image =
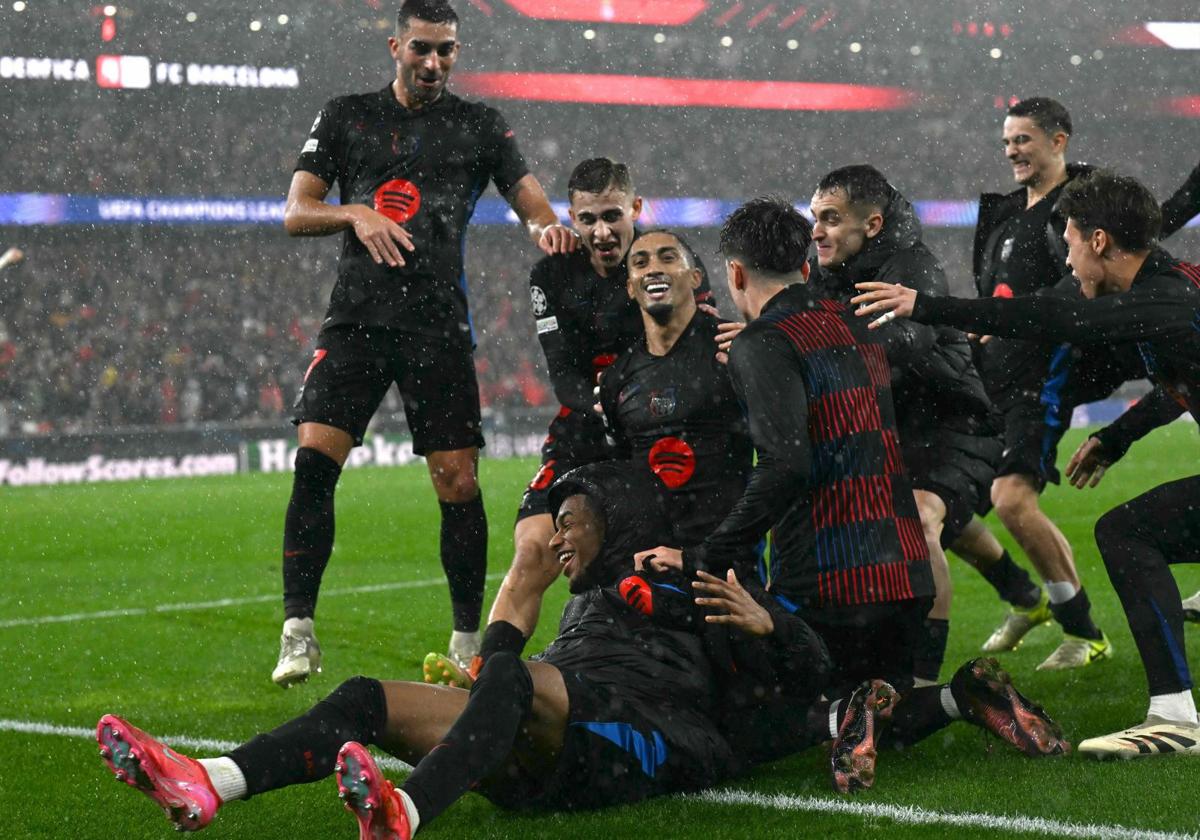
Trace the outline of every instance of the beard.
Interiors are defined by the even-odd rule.
[[[655,303],[645,309],[646,313],[660,326],[664,326],[669,323],[673,314],[675,308],[673,304],[664,302],[662,303]]]

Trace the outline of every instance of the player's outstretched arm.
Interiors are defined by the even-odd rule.
[[[377,264],[387,263],[390,267],[399,267],[405,264],[401,249],[411,252],[415,249],[411,238],[406,230],[387,217],[364,205],[356,204],[330,204],[324,200],[331,186],[320,177],[299,169],[294,173],[285,207],[284,224],[286,231],[293,236],[321,236],[334,234],[351,227]]]
[[[561,223],[550,204],[542,187],[533,174],[526,174],[504,196],[526,229],[533,243],[546,254],[570,253],[578,247],[579,237],[571,228]]]

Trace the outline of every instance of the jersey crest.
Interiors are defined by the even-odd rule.
[[[676,389],[672,387],[657,391],[652,391],[650,395],[649,410],[651,416],[659,419],[668,417],[675,412],[677,405]]]
[[[547,297],[543,289],[538,286],[534,285],[530,287],[530,300],[534,315],[539,318],[544,315],[548,308],[548,302]]]

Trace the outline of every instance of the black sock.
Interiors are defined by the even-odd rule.
[[[511,652],[519,657],[522,653],[527,640],[523,633],[514,625],[506,621],[495,621],[488,624],[484,632],[481,644],[480,656],[484,663],[494,654],[502,652]]]
[[[899,749],[916,743],[948,725],[952,720],[943,707],[941,701],[942,685],[936,685],[911,689],[904,694],[893,710],[890,724],[881,740],[888,745]]]
[[[440,814],[474,785],[498,770],[511,752],[521,725],[532,709],[533,685],[528,669],[515,654],[498,652],[488,660],[473,686],[466,706],[443,740],[420,761],[401,787],[412,799],[423,826]]]
[[[914,655],[913,676],[920,679],[936,682],[944,659],[949,632],[949,620],[925,618],[923,632],[919,634]]]
[[[441,512],[441,560],[449,584],[453,613],[454,630],[464,632],[478,631],[482,609],[487,563],[487,522],[481,495],[472,501],[461,503],[440,502]]]
[[[368,744],[378,741],[386,724],[387,710],[383,686],[376,680],[360,676],[346,681],[309,711],[265,734],[259,735],[228,754],[244,773],[249,796],[291,785],[316,781],[329,776],[333,771],[338,751],[348,740]]]
[[[991,584],[1002,599],[1013,606],[1026,609],[1036,606],[1041,596],[1041,589],[1032,579],[1028,572],[1013,561],[1008,551],[1005,550],[1000,560],[981,570],[983,577]]]
[[[1092,640],[1098,640],[1102,637],[1102,633],[1092,620],[1090,613],[1090,602],[1084,589],[1080,588],[1078,592],[1068,601],[1058,604],[1050,603],[1050,609],[1058,623],[1062,626],[1065,632],[1073,635]]]
[[[321,580],[332,550],[334,538],[334,493],[341,469],[334,460],[313,448],[301,447],[296,456],[293,489],[285,520],[283,554],[283,585],[285,618],[308,618],[314,615]]]

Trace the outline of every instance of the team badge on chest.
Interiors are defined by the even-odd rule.
[[[653,418],[663,418],[671,416],[675,411],[677,407],[676,389],[672,387],[657,391],[651,391],[649,399],[649,412]]]

